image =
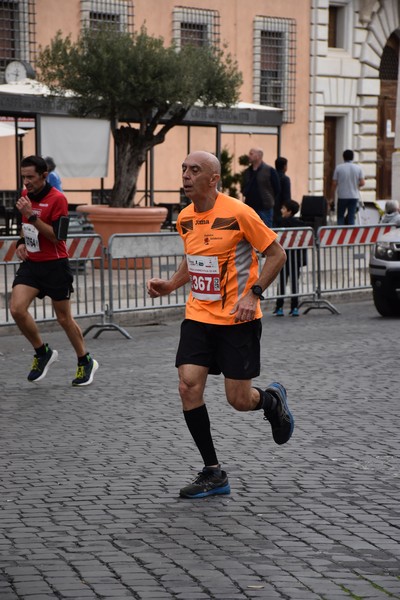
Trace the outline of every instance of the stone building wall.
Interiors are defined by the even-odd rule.
[[[311,13],[311,46],[310,69],[311,75],[310,98],[309,163],[309,188],[311,194],[318,195],[323,193],[324,158],[324,121],[326,116],[342,117],[342,125],[337,134],[336,145],[337,149],[336,162],[340,162],[343,149],[352,148],[355,153],[355,161],[362,165],[367,182],[361,194],[364,201],[375,200],[376,183],[378,104],[380,89],[379,69],[383,50],[389,37],[399,26],[399,8],[397,0],[369,1],[357,0],[329,2],[329,0],[312,0]],[[328,26],[329,4],[341,5],[345,13],[343,48],[328,48]],[[393,172],[392,179],[396,180],[397,162],[395,157],[393,163]]]

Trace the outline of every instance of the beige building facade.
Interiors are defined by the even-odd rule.
[[[144,26],[149,34],[162,37],[168,46],[172,41],[178,46],[189,43],[201,44],[210,43],[223,47],[234,56],[243,75],[243,83],[240,93],[240,102],[282,108],[283,122],[280,132],[280,154],[288,158],[293,197],[299,200],[309,192],[309,164],[310,32],[311,0],[288,0],[284,3],[266,0],[196,0],[70,0],[66,3],[56,0],[12,0],[0,4],[0,83],[4,83],[5,71],[10,61],[23,61],[34,69],[38,48],[46,46],[58,31],[76,38],[83,27],[95,27],[101,22],[108,21],[122,30],[137,31]],[[154,149],[154,202],[176,202],[180,185],[180,166],[188,150],[201,149],[216,152],[216,128],[204,127],[190,127],[190,136],[186,127],[177,127],[168,134],[165,142]],[[234,157],[233,171],[241,170],[237,159],[254,146],[263,148],[266,162],[273,164],[278,152],[277,136],[243,131],[239,133],[223,133],[220,144]],[[0,174],[0,191],[15,189],[15,140],[11,137],[0,137],[0,149],[5,167]],[[76,204],[91,201],[90,196],[79,191],[97,189],[101,186],[98,180],[83,178],[62,178],[69,201]],[[21,139],[23,156],[35,152],[35,130],[27,128]],[[113,155],[111,146],[108,174],[101,183],[106,190],[113,185]],[[140,201],[145,189],[145,168],[141,174],[136,202]],[[25,128],[33,123],[19,123]]]

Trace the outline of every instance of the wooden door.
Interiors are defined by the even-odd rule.
[[[333,173],[335,168],[336,146],[336,135],[337,117],[326,116],[324,124],[324,196],[328,201],[331,197],[331,190]]]
[[[394,136],[396,117],[396,105],[397,81],[389,80],[381,80],[381,92],[378,105],[378,130],[377,153],[377,199],[383,200],[392,198],[391,182],[392,176],[392,155],[394,151]]]

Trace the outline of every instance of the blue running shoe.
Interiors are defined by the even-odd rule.
[[[268,412],[264,411],[264,419],[270,421],[274,441],[278,444],[281,445],[289,441],[292,435],[294,428],[294,419],[288,407],[286,390],[283,385],[277,382],[273,382],[267,387],[265,391],[273,395],[277,402],[276,408],[272,411]]]
[[[295,317],[299,317],[299,311],[297,307],[293,308],[290,312],[290,316]]]
[[[193,482],[180,490],[180,497],[192,499],[201,498],[213,495],[230,494],[230,487],[226,472],[221,470],[220,472],[214,470],[207,467],[204,467]]]
[[[283,317],[284,315],[283,308],[276,308],[273,313],[275,316],[279,317]]]

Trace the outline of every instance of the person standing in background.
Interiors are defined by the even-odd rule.
[[[56,170],[56,165],[52,157],[45,157],[45,161],[47,165],[48,173],[47,178],[47,182],[53,187],[54,187],[61,192],[63,192],[62,184],[61,179],[59,175]]]
[[[355,225],[355,218],[360,198],[359,189],[365,185],[365,181],[363,172],[360,166],[353,163],[354,155],[352,150],[348,149],[343,152],[344,163],[336,166],[333,176],[331,205],[334,204],[336,190],[337,192],[337,225],[345,225],[345,212],[346,214],[346,225]]]
[[[382,217],[380,222],[385,224],[389,223],[400,227],[400,206],[398,200],[388,200],[385,204],[385,212]]]
[[[252,148],[249,152],[249,166],[244,172],[243,176],[242,193],[246,204],[255,210],[266,225],[271,228],[273,225],[273,218],[275,201],[279,197],[280,189],[279,177],[275,169],[263,161],[263,151],[259,148]]]
[[[288,279],[290,279],[291,294],[290,301],[291,303],[290,316],[295,317],[299,317],[298,303],[299,281],[301,269],[307,264],[307,250],[302,248],[298,249],[286,249],[287,260],[279,275],[279,286],[278,290],[279,294],[273,314],[278,317],[284,317],[283,307],[285,290]],[[299,203],[294,200],[289,200],[282,205],[281,210],[281,228],[303,228],[304,224],[300,219],[295,216],[299,211],[300,207]]]
[[[281,213],[281,209],[283,205],[291,200],[291,183],[290,179],[286,174],[288,166],[288,162],[287,158],[283,157],[278,157],[275,161],[275,168],[279,178],[280,184],[280,193],[278,197],[275,201],[274,210],[274,219],[273,223],[274,227],[281,227],[281,221],[282,217]]]

